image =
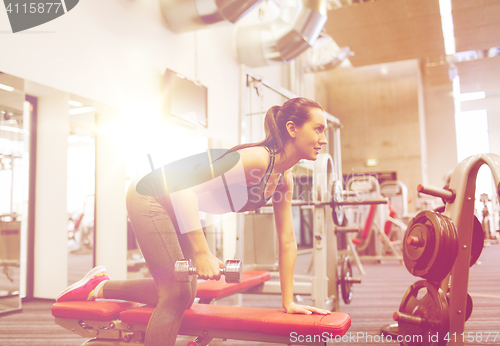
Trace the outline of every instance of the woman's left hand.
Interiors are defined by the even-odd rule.
[[[298,304],[294,302],[290,303],[283,307],[287,313],[294,314],[292,313],[300,314],[304,314],[309,315],[313,313],[317,313],[319,314],[326,315],[331,313],[331,311],[317,308],[316,307]]]

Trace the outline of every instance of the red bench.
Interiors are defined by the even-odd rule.
[[[207,304],[212,302],[217,299],[223,298],[233,294],[242,293],[251,288],[254,288],[265,283],[266,281],[270,280],[270,275],[269,271],[257,270],[249,270],[243,272],[241,282],[237,283],[227,283],[223,280],[210,280],[198,282],[197,291],[197,297],[200,298],[200,303],[204,303]]]
[[[230,339],[300,345],[326,345],[326,341],[333,341],[335,337],[344,335],[350,327],[351,321],[347,314],[339,312],[333,312],[328,315],[312,314],[314,315],[286,314],[282,309],[273,309],[226,306],[203,304],[195,304],[186,311],[178,334],[199,337],[193,345],[202,346],[206,345],[214,338]],[[135,303],[118,301],[104,301],[75,301],[55,303],[52,307],[52,312],[57,324],[82,336],[95,339],[86,342],[85,345],[113,346],[138,345],[143,345],[144,335],[146,327],[154,308],[150,306],[139,306]]]

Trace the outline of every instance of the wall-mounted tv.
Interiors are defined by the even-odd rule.
[[[208,95],[207,88],[199,83],[189,80],[184,76],[167,68],[163,78],[162,97],[162,108],[165,115],[170,118],[194,125],[207,127],[208,120],[207,107],[207,101]]]

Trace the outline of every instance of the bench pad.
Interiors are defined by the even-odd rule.
[[[351,321],[347,314],[340,312],[333,312],[328,315],[311,314],[313,315],[287,314],[281,309],[254,308],[203,304],[194,304],[191,308],[187,309],[183,318],[181,329],[200,329],[224,331],[255,333],[270,335],[288,336],[293,332],[302,335],[320,335],[325,332],[332,335],[344,335],[350,327]],[[119,317],[124,322],[132,324],[147,324],[154,309],[151,305],[122,311]]]
[[[70,301],[54,303],[51,309],[53,317],[72,319],[84,319],[98,321],[105,321],[118,319],[119,313],[127,309],[138,307],[140,304],[126,301],[114,301],[109,300],[105,301]]]

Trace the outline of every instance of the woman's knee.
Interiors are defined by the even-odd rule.
[[[190,307],[195,299],[196,291],[193,292],[191,285],[188,283],[184,283],[177,286],[180,288],[174,290],[170,287],[171,288],[162,292],[160,288],[159,297],[159,304],[175,309],[184,310]]]

